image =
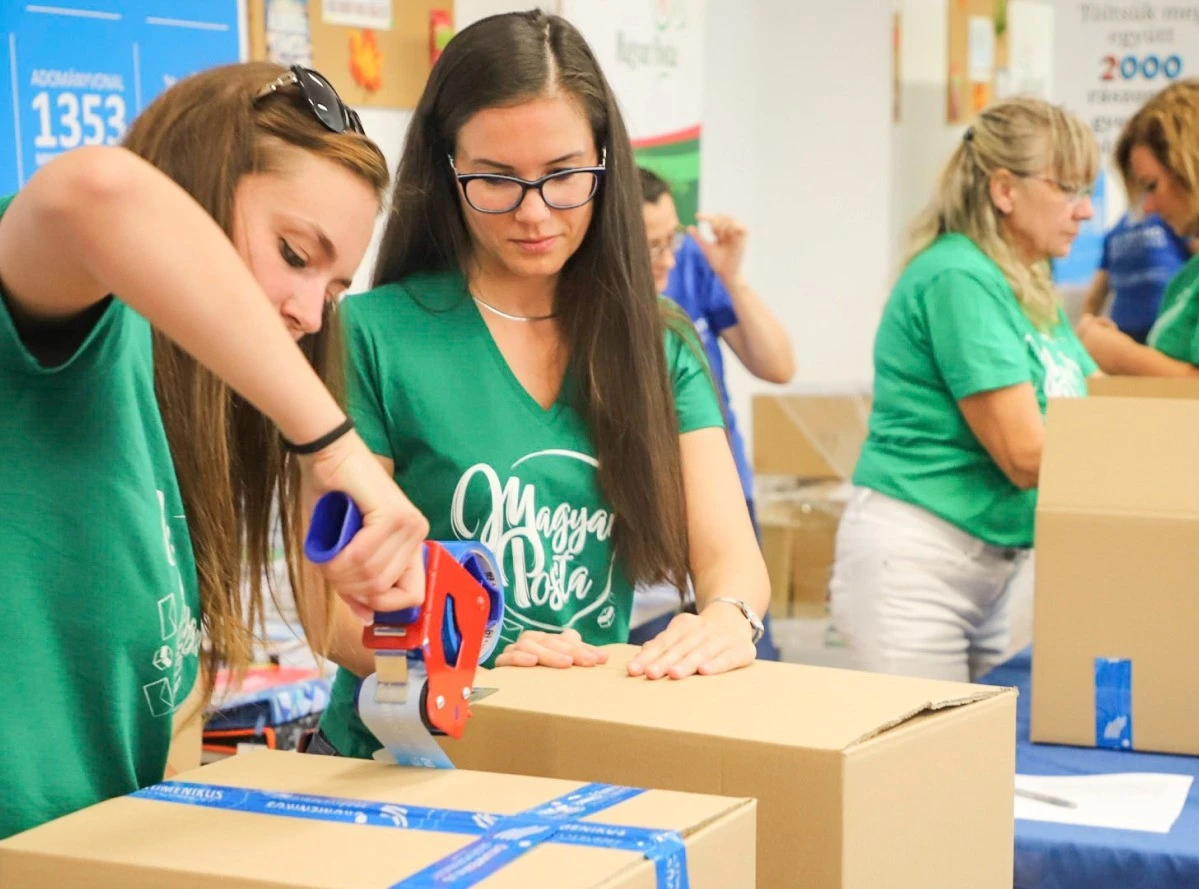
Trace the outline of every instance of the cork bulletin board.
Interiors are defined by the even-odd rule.
[[[380,0],[356,4],[349,0],[247,0],[251,58],[309,65],[328,77],[345,101],[352,106],[405,109],[414,108],[427,80],[437,46],[444,44],[452,28],[452,0],[390,0],[390,17],[387,13],[387,0],[382,0],[381,15],[355,17],[338,11],[359,6],[379,12]]]
[[[996,98],[996,79],[999,72],[1007,69],[1006,0],[947,0],[949,9],[948,24],[948,72],[947,121],[952,124],[968,124],[989,104]]]

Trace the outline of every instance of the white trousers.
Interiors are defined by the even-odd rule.
[[[925,510],[864,488],[855,489],[838,529],[835,562],[830,584],[832,620],[852,651],[854,663],[859,669],[965,682],[973,680],[1031,641],[1032,587],[1032,550],[994,547]]]

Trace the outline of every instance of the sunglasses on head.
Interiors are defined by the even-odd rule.
[[[298,86],[312,112],[321,124],[334,133],[342,133],[347,130],[366,135],[359,115],[345,104],[327,79],[317,71],[298,65],[293,65],[290,69],[262,89],[256,96],[257,101],[293,84]]]

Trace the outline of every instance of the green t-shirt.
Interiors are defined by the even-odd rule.
[[[5,589],[0,599],[0,651],[6,690],[0,698],[0,838],[163,779],[172,732],[172,715],[195,684],[200,637],[196,572],[179,490],[154,391],[149,323],[118,301],[112,301],[77,352],[61,366],[44,369],[21,343],[4,300],[0,300],[0,454],[0,561]]]
[[[1199,255],[1190,259],[1169,283],[1163,297],[1158,317],[1147,339],[1147,344],[1174,359],[1199,366]]]
[[[497,557],[504,578],[506,614],[498,651],[526,630],[560,631],[572,627],[594,645],[627,640],[633,590],[612,552],[611,535],[616,518],[598,488],[593,443],[582,419],[570,403],[569,378],[554,405],[544,410],[519,383],[493,340],[459,274],[422,275],[344,300],[341,310],[348,350],[350,409],[360,434],[372,451],[395,461],[395,481],[430,521],[430,540],[481,540]],[[700,346],[670,332],[665,345],[680,432],[724,425]],[[341,671],[321,726],[330,741],[345,755],[368,756],[380,746],[353,712],[354,675]]]
[[[854,483],[928,510],[989,544],[1021,548],[1032,545],[1036,491],[1018,489],[1002,472],[967,425],[957,403],[970,395],[1031,382],[1043,414],[1049,398],[1086,395],[1086,377],[1098,370],[1062,314],[1052,332],[1040,332],[1021,309],[1000,269],[964,235],[946,234],[910,262],[901,275],[887,303],[876,338],[874,399],[867,437],[855,473]]]

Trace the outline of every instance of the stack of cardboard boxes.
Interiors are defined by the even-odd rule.
[[[1007,889],[1012,883],[1016,695],[1012,690],[763,661],[727,674],[656,683],[627,675],[634,648],[613,645],[604,666],[566,670],[507,668],[479,672],[475,685],[491,691],[476,702],[463,739],[441,741],[458,770],[438,771],[274,751],[240,754],[131,796],[117,798],[0,842],[0,885],[62,889],[149,886],[183,889],[283,886],[334,889],[414,889],[435,886],[538,889],[793,889]],[[798,504],[801,517],[836,501],[812,482],[846,484],[865,430],[865,398],[768,403],[760,415],[778,434],[757,435],[760,467],[795,479],[791,493],[764,504],[768,510]],[[786,572],[787,602],[824,601],[835,520],[819,527],[796,517],[789,525],[792,559],[808,559],[824,573],[809,599],[793,565]],[[805,442],[812,460],[798,459]]]
[[[869,395],[853,394],[758,395],[753,402],[753,463],[757,482],[756,503],[764,553],[772,587],[771,614],[777,618],[820,618],[826,615],[828,582],[833,561],[836,531],[847,499],[854,466],[866,435],[870,404]]]
[[[1012,690],[765,662],[728,674],[656,683],[626,675],[632,647],[613,646],[606,666],[568,670],[505,668],[480,672],[476,685],[494,690],[477,703],[463,739],[442,744],[460,771],[439,771],[274,751],[240,754],[129,797],[117,798],[0,842],[0,886],[66,889],[321,887],[325,889],[418,889],[436,886],[539,889],[794,889],[1008,889],[1012,880],[1015,695]]]

